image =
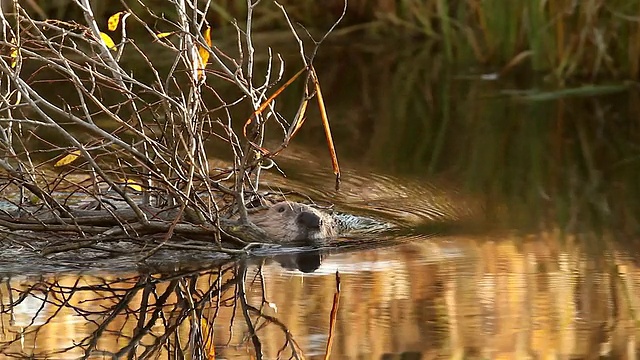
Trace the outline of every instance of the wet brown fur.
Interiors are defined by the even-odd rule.
[[[334,222],[331,216],[305,204],[293,202],[279,202],[266,209],[258,211],[249,215],[249,220],[262,229],[269,235],[275,239],[284,243],[305,240],[318,240],[336,237],[337,233]],[[319,220],[317,225],[300,219],[315,219]]]

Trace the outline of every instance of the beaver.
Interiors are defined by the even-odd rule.
[[[273,238],[283,243],[305,240],[311,241],[329,239],[353,233],[376,232],[391,228],[392,224],[385,223],[374,219],[347,214],[333,213],[324,212],[306,204],[294,202],[278,202],[265,210],[261,210],[250,214],[249,219]]]
[[[262,229],[271,237],[285,243],[304,240],[318,240],[332,238],[336,236],[338,232],[334,220],[330,215],[303,203],[291,202],[280,202],[271,206],[265,210],[260,210],[249,215],[249,220]]]

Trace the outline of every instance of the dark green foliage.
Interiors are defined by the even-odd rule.
[[[640,1],[605,0],[582,1],[549,0],[516,1],[494,0],[470,0],[466,1],[446,0],[427,1],[421,0],[350,0],[346,19],[341,25],[344,32],[360,31],[374,38],[430,39],[438,42],[440,50],[446,54],[446,61],[467,64],[476,63],[497,68],[518,65],[534,71],[550,73],[557,79],[576,78],[591,78],[598,76],[636,78],[640,69],[640,25],[637,19],[640,14]],[[282,0],[292,18],[312,28],[327,29],[342,12],[342,0],[312,1]],[[234,0],[219,0],[211,3],[208,19],[217,29],[229,29],[234,18],[243,23],[246,10],[246,1]],[[258,8],[254,18],[254,29],[259,32],[270,32],[283,29],[278,8],[273,3]],[[80,13],[70,1],[38,2],[40,9],[29,8],[33,13],[54,18],[72,18]],[[94,10],[98,19],[103,19],[127,6],[139,13],[141,9],[138,1],[123,1],[109,0],[97,2]],[[165,0],[148,1],[150,8],[171,18],[173,6]]]

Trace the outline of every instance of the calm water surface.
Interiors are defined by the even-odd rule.
[[[265,173],[265,190],[304,192],[317,201],[334,203],[339,210],[381,218],[396,224],[399,231],[319,249],[263,250],[262,255],[234,261],[205,254],[160,259],[144,268],[117,265],[119,260],[107,259],[82,272],[52,262],[33,267],[34,258],[3,271],[1,352],[5,358],[200,358],[239,359],[256,358],[256,348],[267,358],[337,359],[550,359],[637,358],[640,272],[638,268],[639,138],[637,90],[630,89],[600,96],[562,97],[546,84],[515,76],[495,81],[481,81],[478,69],[445,70],[440,57],[425,49],[389,52],[370,49],[355,51],[337,47],[318,63],[343,171],[343,188],[335,192],[320,122],[314,113],[279,164],[288,177]],[[434,222],[444,212],[453,220],[443,224]]]

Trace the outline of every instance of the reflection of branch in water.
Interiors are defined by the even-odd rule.
[[[155,322],[163,317],[163,307],[174,292],[178,287],[178,280],[173,280],[161,296],[157,297],[157,301],[153,308],[153,312],[146,324],[142,323],[137,326],[129,344],[114,354],[114,358],[120,358],[127,354],[134,355],[136,349],[141,343],[144,336],[150,333],[151,327],[157,323]],[[154,343],[146,349],[140,357],[145,358],[159,349],[159,345],[163,343],[166,338],[172,333],[175,328],[174,326],[167,326],[166,322],[162,321],[165,328],[165,332],[163,336],[158,337]],[[141,312],[146,312],[146,309],[140,308]],[[99,337],[95,337],[96,341]],[[87,355],[91,353],[88,351]]]
[[[15,337],[11,340],[5,341],[0,348],[0,353],[17,357],[24,357],[17,353],[11,347],[17,343],[20,349],[24,348],[24,344],[25,338],[36,338],[44,326],[52,324],[55,317],[61,310],[66,301],[62,288],[56,284],[48,284],[42,281],[37,281],[25,289],[12,288],[11,283],[11,277],[6,280],[8,304],[4,304],[4,296],[3,301],[2,314],[9,314],[11,319],[9,328],[2,328],[7,333],[15,333]],[[59,306],[55,313],[39,323],[40,316],[46,316],[48,305]],[[25,323],[19,320],[17,316],[26,314],[30,316],[29,321]],[[76,345],[58,350],[56,353],[63,353],[78,347]],[[37,308],[34,312],[31,306],[36,305],[29,300],[34,300],[38,303]],[[14,302],[13,297],[14,292],[20,294]],[[56,295],[62,294],[63,301],[60,301]],[[74,294],[71,290],[69,298]],[[12,329],[15,325],[19,329]],[[5,333],[4,339],[8,338]],[[60,292],[56,292],[59,288]]]
[[[260,340],[257,335],[255,328],[249,315],[247,310],[248,306],[246,298],[246,290],[245,286],[246,278],[247,266],[246,261],[241,261],[240,266],[239,275],[241,279],[238,284],[238,298],[241,304],[241,309],[247,326],[249,330],[249,336],[250,336],[255,349],[256,357],[258,360],[262,359],[262,346]]]
[[[248,266],[246,262],[221,265],[212,270],[186,271],[173,275],[151,274],[105,278],[94,276],[67,276],[47,278],[43,276],[27,285],[7,279],[0,294],[3,307],[0,315],[15,318],[15,314],[28,314],[28,319],[18,324],[2,319],[4,339],[0,345],[0,356],[27,357],[70,357],[86,359],[98,356],[118,358],[151,358],[164,357],[182,359],[211,357],[214,353],[214,338],[222,348],[253,348],[257,358],[262,358],[265,346],[275,339],[271,335],[258,336],[270,324],[276,325],[284,335],[277,345],[280,354],[287,349],[291,358],[302,359],[301,350],[287,327],[275,317],[268,315],[249,303],[246,291]],[[214,331],[226,328],[228,323],[230,333],[241,328],[248,334],[235,344],[214,336]],[[234,326],[235,312],[244,315],[245,324]],[[67,333],[74,333],[76,337],[70,345]],[[36,306],[28,299],[36,299]]]
[[[285,336],[286,341],[285,342],[278,352],[278,358],[280,358],[280,354],[289,346],[292,354],[292,358],[299,359],[304,358],[297,352],[301,351],[300,347],[297,343],[288,329],[282,322],[275,317],[265,314],[259,309],[251,305],[247,304],[247,309],[267,321],[268,322],[264,324],[257,330],[259,330],[265,326],[269,323],[271,323],[279,327],[283,332]]]

